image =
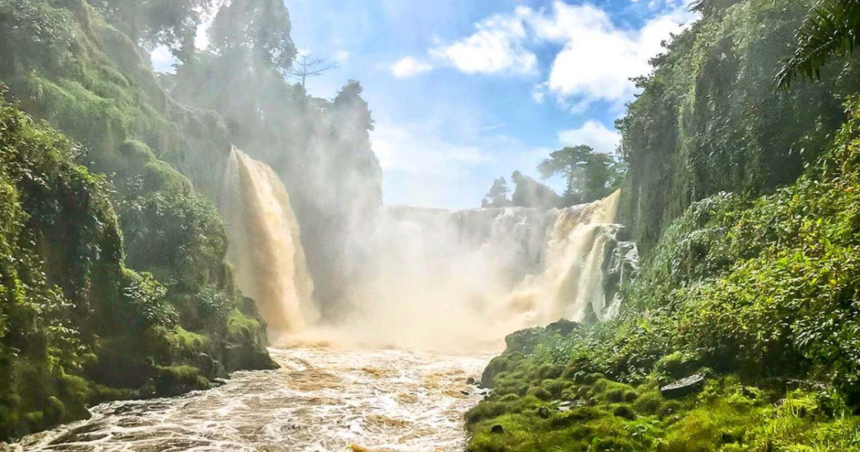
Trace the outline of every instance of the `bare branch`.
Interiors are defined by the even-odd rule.
[[[339,65],[329,62],[323,58],[314,57],[313,53],[306,55],[301,55],[299,59],[294,63],[293,68],[289,71],[288,76],[293,79],[300,80],[303,87],[306,87],[306,78],[319,76],[326,72],[336,69]]]

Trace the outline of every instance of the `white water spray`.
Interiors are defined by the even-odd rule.
[[[363,237],[374,259],[366,263],[368,279],[351,288],[351,300],[356,312],[343,326],[355,340],[401,347],[458,350],[473,348],[497,348],[502,337],[517,329],[553,322],[562,318],[578,321],[607,319],[612,315],[612,296],[604,293],[604,264],[619,227],[613,223],[619,192],[591,204],[547,211],[517,208],[453,211],[399,207],[384,210],[373,237]]]
[[[400,207],[384,209],[368,232],[353,233],[348,250],[357,249],[354,265],[362,268],[363,279],[344,287],[350,312],[321,330],[315,323],[320,315],[312,298],[313,285],[306,269],[299,228],[283,183],[269,167],[234,149],[226,171],[225,192],[220,203],[229,227],[231,243],[227,258],[236,268],[237,283],[242,292],[255,299],[262,315],[269,325],[270,339],[276,344],[323,340],[343,344],[438,350],[495,349],[506,334],[521,328],[550,323],[562,318],[576,321],[605,320],[617,312],[617,301],[605,292],[604,268],[619,227],[613,224],[619,193],[590,204],[546,211],[525,208],[481,209],[454,211]]]

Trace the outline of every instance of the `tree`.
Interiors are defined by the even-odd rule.
[[[520,171],[515,171],[511,177],[516,186],[512,199],[513,206],[547,209],[558,207],[560,203],[559,196],[549,187],[536,181],[532,178],[524,175]]]
[[[102,13],[110,22],[129,36],[135,43],[143,45],[148,48],[165,45],[182,61],[187,61],[194,52],[194,41],[198,27],[203,23],[203,16],[212,8],[213,0],[89,0],[90,4]]]
[[[210,30],[211,43],[214,51],[223,56],[234,54],[250,54],[254,65],[262,64],[275,69],[283,75],[289,73],[297,52],[290,35],[291,27],[289,13],[281,0],[234,0],[221,8],[217,14]],[[238,62],[239,58],[233,58]]]
[[[793,55],[782,64],[774,80],[779,89],[787,89],[798,75],[819,80],[821,70],[833,56],[844,57],[852,53],[860,41],[860,0],[824,0],[812,10],[796,33],[796,45]]]
[[[336,63],[331,63],[322,58],[314,57],[312,53],[305,55],[300,55],[299,59],[295,61],[293,66],[288,75],[292,78],[300,81],[303,88],[306,88],[306,79],[310,77],[317,77],[325,73],[338,67]]]
[[[562,175],[566,180],[566,187],[563,198],[566,205],[571,205],[595,201],[608,195],[620,180],[620,167],[617,161],[609,155],[603,153],[595,152],[593,148],[585,145],[581,145],[573,147],[566,147],[561,150],[553,152],[548,159],[544,160],[538,167],[542,177],[546,179],[556,175]]]
[[[506,178],[502,177],[494,181],[492,187],[482,201],[482,208],[498,208],[511,206],[512,202],[509,197],[510,189],[507,184]]]

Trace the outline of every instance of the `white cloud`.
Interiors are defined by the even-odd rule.
[[[429,71],[434,67],[430,64],[410,56],[407,56],[391,65],[390,69],[393,75],[397,78],[408,78],[416,76]]]
[[[651,70],[648,60],[661,51],[660,42],[668,38],[670,32],[681,30],[679,24],[671,17],[663,16],[650,20],[641,30],[631,31],[620,30],[613,25],[606,13],[589,5],[571,6],[556,3],[556,15],[548,20],[544,20],[536,30],[548,39],[566,42],[564,48],[555,58],[549,78],[549,89],[561,97],[578,96],[593,100],[600,99],[616,101],[629,98],[635,89],[629,78],[646,74]]]
[[[519,7],[513,15],[497,15],[476,24],[477,31],[471,35],[448,45],[441,45],[431,50],[431,55],[447,62],[466,74],[494,74],[498,73],[529,74],[534,73],[537,68],[537,57],[524,46],[528,35],[525,20],[532,14],[529,8]]]
[[[430,132],[417,127],[402,127],[379,124],[374,130],[372,137],[373,147],[384,171],[395,170],[411,172],[436,173],[447,173],[478,165],[487,161],[488,157],[478,147],[449,143]]]
[[[537,15],[533,22],[535,32],[539,39],[563,44],[563,48],[554,59],[548,80],[548,88],[561,100],[572,98],[589,103],[596,100],[623,101],[632,98],[635,88],[630,78],[648,74],[651,69],[648,61],[662,51],[661,42],[670,38],[671,34],[681,32],[696,16],[683,8],[676,8],[649,20],[639,29],[623,29],[616,26],[605,11],[588,4],[572,5],[556,2],[553,8],[553,15]]]
[[[509,175],[516,169],[538,178],[535,168],[550,153],[551,149],[530,147],[515,139],[504,135],[480,134],[474,139],[467,139],[463,142],[450,138],[450,131],[444,123],[425,123],[393,124],[383,119],[377,123],[371,137],[374,149],[384,171],[383,188],[386,205],[404,204],[427,207],[464,208],[473,208],[478,206],[495,178]]]
[[[468,74],[532,74],[538,72],[538,59],[530,48],[536,45],[550,43],[560,46],[561,50],[553,59],[547,80],[536,86],[532,94],[534,100],[540,104],[548,94],[553,94],[559,102],[577,112],[584,110],[594,101],[601,100],[619,103],[631,99],[636,87],[629,79],[650,73],[649,60],[662,51],[661,42],[688,26],[697,16],[679,3],[667,0],[660,13],[636,29],[621,28],[614,23],[606,11],[590,4],[571,5],[558,1],[549,9],[534,10],[523,6],[517,8],[513,13],[493,16],[476,24],[476,32],[450,44],[439,44],[429,51],[431,56],[441,60]]]
[[[606,127],[600,122],[589,120],[580,127],[576,129],[561,131],[558,136],[559,140],[563,145],[570,146],[585,144],[600,152],[609,154],[614,152],[620,143],[622,137],[617,131],[611,130]]]

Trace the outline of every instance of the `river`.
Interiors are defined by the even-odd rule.
[[[463,429],[463,415],[482,398],[476,389],[465,384],[468,377],[478,377],[490,356],[454,356],[398,350],[346,350],[330,348],[297,348],[284,350],[270,349],[271,355],[282,367],[274,371],[235,373],[229,382],[217,388],[174,398],[106,403],[92,408],[92,418],[24,438],[20,443],[0,448],[5,451],[271,451],[436,452],[464,450],[466,435]]]

